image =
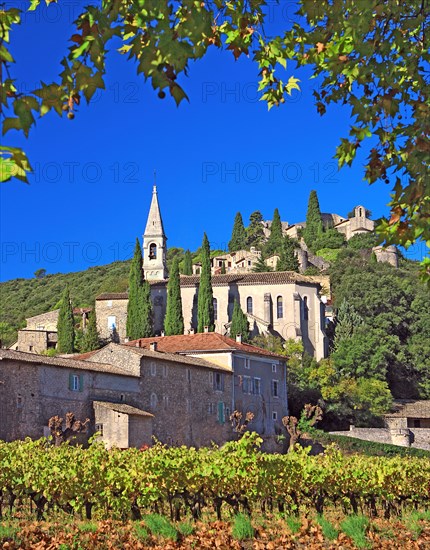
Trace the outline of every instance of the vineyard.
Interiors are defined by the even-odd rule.
[[[295,452],[284,455],[260,453],[258,448],[262,440],[255,433],[246,433],[240,441],[227,443],[222,447],[202,448],[168,447],[158,444],[146,450],[106,450],[102,444],[94,443],[87,449],[66,445],[54,447],[45,440],[4,443],[0,442],[0,515],[5,518],[22,511],[38,520],[49,518],[53,514],[69,514],[78,518],[104,520],[140,520],[147,512],[164,514],[177,521],[186,516],[198,521],[209,510],[218,521],[227,515],[243,512],[250,515],[277,512],[301,513],[309,510],[321,515],[328,506],[346,513],[363,514],[369,517],[389,517],[417,507],[427,508],[430,496],[430,458],[345,456],[334,448],[328,448],[325,453],[314,457],[299,446]]]

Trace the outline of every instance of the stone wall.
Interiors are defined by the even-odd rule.
[[[35,353],[40,353],[48,349],[56,347],[58,336],[57,332],[51,331],[31,329],[23,329],[18,331],[18,340],[14,348],[14,350]]]
[[[27,323],[26,328],[28,329],[37,330],[56,331],[57,328],[59,309],[51,311],[25,319]]]
[[[400,446],[409,446],[414,448],[418,448],[426,450],[430,450],[430,429],[426,428],[400,428],[392,427],[391,429],[387,428],[358,428],[351,426],[349,431],[329,432],[335,435],[340,435],[375,442],[389,444],[394,444]]]

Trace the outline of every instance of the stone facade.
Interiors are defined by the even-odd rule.
[[[388,263],[394,267],[398,269],[398,252],[396,246],[391,245],[386,247],[380,246],[372,248],[372,251],[375,255],[378,262]]]
[[[307,352],[319,360],[327,355],[323,305],[320,294],[320,284],[311,278],[290,272],[279,272],[275,273],[247,273],[239,275],[226,274],[212,277],[213,294],[216,308],[215,331],[223,335],[228,334],[235,299],[239,302],[243,311],[247,313],[252,335],[268,332],[274,333],[286,339],[290,338],[301,339]],[[110,338],[112,334],[110,324],[116,320],[115,335],[123,342],[126,338],[127,293],[100,295],[96,301],[96,311],[99,331],[102,338]],[[197,325],[197,301],[199,276],[181,276],[181,290],[184,324],[186,331],[192,331]],[[155,334],[161,334],[167,299],[166,283],[151,282],[151,295],[154,312],[154,326]]]
[[[58,322],[59,308],[42,314],[31,317],[26,319],[26,326],[27,330],[56,331]]]
[[[366,208],[360,205],[355,208],[354,213],[354,217],[346,219],[334,225],[334,228],[339,232],[344,234],[347,241],[348,240],[358,234],[373,232],[375,227],[375,222],[366,217]]]

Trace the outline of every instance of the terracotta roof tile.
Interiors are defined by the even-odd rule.
[[[13,350],[0,349],[0,360],[10,359],[9,360],[32,363],[62,367],[65,367],[73,369],[88,370],[136,377],[136,375],[122,369],[109,364],[81,360],[74,357],[50,357],[33,353],[22,352]]]
[[[117,403],[98,401],[93,401],[93,404],[102,406],[111,410],[125,414],[150,417],[154,416],[152,414],[132,406],[128,405],[124,403]]]
[[[285,360],[286,358],[262,348],[244,343],[240,343],[233,339],[215,332],[201,333],[187,335],[165,336],[161,336],[149,338],[144,338],[126,343],[124,346],[140,347],[140,349],[149,349],[151,342],[157,342],[157,351],[161,351],[173,353],[193,353],[197,352],[236,351],[272,357]]]

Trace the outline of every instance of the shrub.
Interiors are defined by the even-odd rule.
[[[332,541],[333,540],[337,539],[338,535],[338,530],[322,515],[318,515],[317,520],[318,523],[321,527],[323,534],[325,538]]]
[[[240,540],[249,539],[253,538],[254,534],[254,530],[251,523],[250,518],[244,514],[239,513],[235,516],[233,525],[232,534],[235,539]]]
[[[369,542],[366,537],[366,532],[369,525],[369,520],[367,517],[360,515],[351,515],[343,520],[341,523],[341,528],[345,534],[349,536],[354,542],[358,548],[369,548],[370,546]]]
[[[194,526],[191,522],[187,521],[184,521],[177,524],[177,528],[180,534],[184,536],[188,536],[194,533]]]
[[[156,514],[150,514],[145,519],[145,524],[153,535],[158,535],[164,538],[176,541],[178,536],[178,532],[175,528],[166,517]]]
[[[301,520],[293,516],[287,516],[286,518],[286,522],[288,527],[292,534],[293,534],[297,533],[300,529],[301,525]]]

